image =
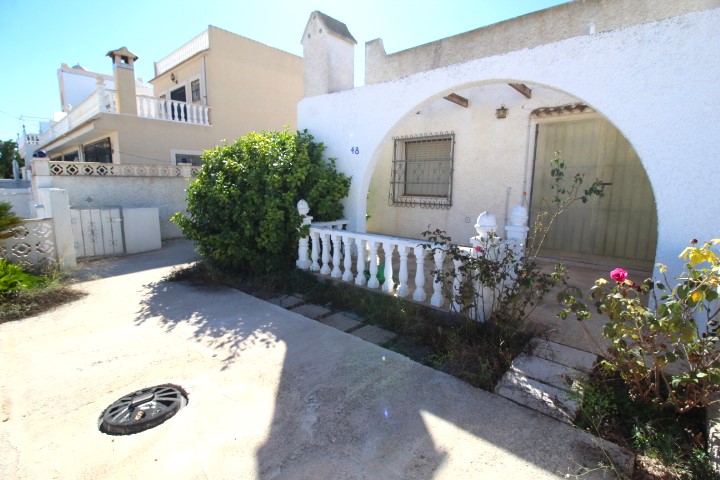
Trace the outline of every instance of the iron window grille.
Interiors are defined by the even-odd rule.
[[[191,83],[191,98],[193,102],[201,101],[200,100],[200,81],[198,80],[193,80]]]
[[[112,152],[110,138],[105,138],[103,140],[83,146],[83,154],[85,162],[112,163]]]
[[[399,206],[414,206],[418,205],[425,208],[449,208],[452,204],[452,189],[454,138],[454,132],[432,134],[401,137],[394,137],[394,149],[389,200],[390,205]]]

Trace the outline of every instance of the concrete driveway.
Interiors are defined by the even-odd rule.
[[[89,293],[85,298],[34,318],[0,325],[0,478],[7,479],[401,479],[536,479],[572,476],[605,460],[599,445],[623,459],[616,448],[580,431],[364,341],[232,289],[203,287],[162,281],[173,265],[193,260],[191,244],[176,240],[161,251],[92,263],[79,287]],[[164,383],[177,383],[189,392],[189,404],[161,426],[128,436],[109,436],[98,431],[97,418],[108,405],[129,392]],[[597,469],[581,478],[613,478],[604,469]]]

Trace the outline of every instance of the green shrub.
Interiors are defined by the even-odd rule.
[[[322,155],[325,147],[305,131],[293,133],[286,131],[280,132],[249,133],[233,144],[214,148],[205,152],[203,169],[187,191],[188,214],[175,213],[173,220],[188,238],[195,242],[201,254],[209,258],[222,268],[260,273],[291,269],[295,263],[301,220],[296,205],[301,198],[306,200],[316,221],[333,220],[343,217],[343,207],[340,202],[349,192],[350,178],[336,171],[334,159],[323,160]]]
[[[11,203],[7,202],[0,202],[0,239],[8,238],[12,236],[12,229],[22,223],[22,219],[13,213]]]
[[[0,259],[0,295],[13,291],[20,290],[29,289],[39,285],[43,282],[43,278],[38,276],[32,275],[27,273],[20,267],[10,263],[3,259]]]

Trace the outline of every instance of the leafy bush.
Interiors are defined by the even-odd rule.
[[[3,259],[0,259],[0,295],[2,295],[13,291],[32,288],[39,285],[43,282],[43,278],[38,276],[32,275],[27,273],[20,267],[10,263]]]
[[[679,257],[686,260],[685,271],[675,279],[675,286],[670,291],[664,264],[659,266],[664,281],[647,279],[639,285],[629,279],[626,271],[619,268],[610,272],[615,284],[611,289],[606,279],[597,279],[590,298],[595,300],[598,312],[609,316],[609,321],[604,327],[603,336],[612,341],[603,363],[610,371],[618,372],[627,385],[632,398],[637,401],[673,408],[680,413],[711,404],[711,394],[720,391],[720,352],[717,348],[720,339],[718,335],[720,280],[720,256],[712,249],[720,244],[720,239],[714,239],[698,247],[695,240]],[[574,296],[561,291],[560,299],[566,308],[559,314],[563,319],[572,313],[582,322],[590,317],[587,307]],[[680,373],[671,373],[667,367],[673,364],[680,367]]]
[[[334,158],[323,162],[324,145],[315,143],[307,131],[292,133],[287,131],[251,133],[237,140],[234,144],[215,148],[205,152],[203,169],[187,191],[188,214],[175,213],[173,220],[188,238],[195,242],[200,253],[224,268],[260,273],[290,269],[294,265],[301,220],[296,205],[301,198],[306,200],[316,221],[334,220],[342,217],[343,207],[340,202],[349,192],[350,178],[336,171]]]
[[[22,223],[22,219],[13,213],[11,203],[7,202],[0,202],[0,239],[8,238],[12,236],[12,229]]]

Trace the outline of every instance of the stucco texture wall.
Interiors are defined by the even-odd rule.
[[[476,233],[474,225],[478,215],[485,210],[494,214],[500,226],[506,223],[506,212],[523,200],[522,193],[530,187],[523,182],[530,179],[532,164],[528,162],[528,132],[531,111],[540,106],[567,104],[576,101],[573,97],[544,88],[534,88],[531,100],[526,98],[506,84],[494,84],[455,91],[469,101],[469,106],[465,108],[440,98],[404,116],[390,133],[392,137],[452,131],[455,135],[452,207],[448,209],[391,206],[388,201],[393,153],[393,140],[386,140],[377,153],[378,161],[374,169],[369,189],[368,210],[371,216],[366,225],[369,232],[397,235],[410,238],[420,238],[421,231],[441,227],[457,242],[467,244]],[[509,115],[504,119],[497,119],[494,111],[502,105],[508,109]]]
[[[581,36],[539,46],[474,60],[348,91],[304,99],[299,105],[299,127],[307,129],[328,146],[327,155],[338,158],[338,168],[354,177],[346,207],[351,229],[365,229],[366,198],[373,174],[398,123],[409,114],[452,92],[480,85],[513,82],[546,87],[582,100],[608,119],[627,138],[638,154],[648,174],[656,198],[659,230],[656,260],[678,267],[677,255],[691,238],[705,239],[718,236],[720,209],[713,184],[709,180],[717,170],[717,153],[720,149],[720,99],[714,93],[720,80],[720,58],[710,45],[720,45],[720,8],[708,10],[590,35]]]
[[[186,212],[186,196],[185,192],[188,186],[188,179],[177,177],[140,177],[52,176],[52,187],[63,189],[68,193],[70,207],[96,207],[121,206],[125,208],[138,207],[155,207],[159,209],[161,235],[162,240],[181,237],[182,233],[174,223],[170,222],[170,216],[179,211]]]

